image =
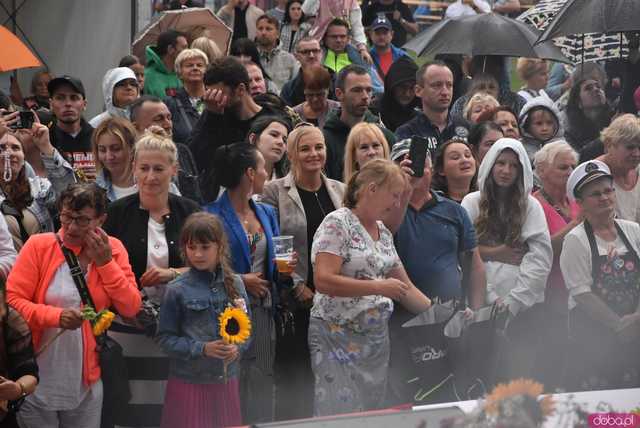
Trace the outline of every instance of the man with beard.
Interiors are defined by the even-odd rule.
[[[266,108],[259,106],[253,99],[250,92],[250,80],[247,71],[240,61],[233,57],[223,57],[213,61],[204,75],[205,93],[203,98],[206,108],[193,131],[190,147],[195,159],[200,178],[200,183],[205,203],[215,200],[219,190],[213,172],[213,160],[216,149],[223,145],[244,141],[252,123],[256,118],[269,113]]]
[[[284,84],[297,74],[300,65],[294,56],[278,46],[279,40],[279,23],[277,19],[272,16],[264,14],[258,19],[256,25],[256,42],[260,56],[260,61],[265,71],[271,78],[276,87],[279,94]]]
[[[83,85],[80,79],[65,75],[49,81],[48,88],[51,97],[50,102],[51,109],[55,119],[50,126],[50,136],[52,145],[61,153],[74,168],[80,177],[89,180],[95,179],[95,162],[93,156],[91,140],[93,129],[82,116],[87,104]]]
[[[456,136],[465,137],[469,134],[464,122],[456,123],[449,114],[449,109],[453,94],[453,74],[446,64],[440,61],[424,63],[419,69],[416,75],[415,96],[421,99],[422,113],[400,127],[396,131],[396,138],[400,140],[417,136],[426,138],[429,150],[434,154],[438,145]]]
[[[419,68],[410,57],[405,56],[399,59],[391,65],[385,79],[385,87],[386,89],[381,98],[377,100],[377,109],[379,112],[383,123],[390,131],[395,132],[397,128],[412,119],[417,113],[415,109],[420,106],[420,99],[415,96],[416,73]]]
[[[347,138],[352,127],[361,122],[380,124],[380,120],[368,110],[373,91],[371,78],[366,68],[354,64],[344,67],[337,75],[335,93],[341,107],[330,112],[323,129],[323,133],[325,137],[327,155],[326,172],[328,177],[339,181],[343,180],[344,152]],[[380,126],[390,147],[396,142],[392,133],[385,128]]]

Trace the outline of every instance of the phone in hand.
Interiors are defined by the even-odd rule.
[[[20,111],[16,122],[10,125],[9,124],[9,128],[14,130],[21,129],[31,129],[35,121],[35,116],[34,112],[30,111]],[[3,112],[3,115],[7,115],[13,112]]]
[[[413,171],[413,177],[422,177],[424,174],[424,169],[426,161],[426,157],[428,152],[428,141],[426,138],[418,136],[413,136],[411,139],[409,154],[409,158],[411,161],[411,168]]]

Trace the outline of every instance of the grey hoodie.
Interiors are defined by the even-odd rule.
[[[521,133],[521,140],[526,150],[528,156],[532,164],[536,152],[545,144],[552,141],[563,137],[564,133],[560,118],[560,113],[554,102],[545,94],[531,98],[523,107],[519,116],[519,125]],[[543,108],[553,115],[557,123],[556,133],[544,142],[536,138],[524,128],[532,110]]]
[[[97,128],[103,121],[111,117],[122,117],[128,119],[130,118],[129,108],[123,108],[115,107],[113,103],[113,92],[117,83],[128,79],[136,79],[135,73],[129,67],[117,67],[107,71],[103,79],[102,88],[104,99],[104,103],[106,107],[106,111],[96,116],[89,121],[89,123],[93,128]]]

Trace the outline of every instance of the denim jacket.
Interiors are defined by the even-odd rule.
[[[215,273],[191,269],[168,284],[160,313],[159,331],[156,340],[171,359],[170,375],[192,383],[204,384],[224,382],[223,360],[216,358],[209,358],[204,355],[205,342],[220,340],[218,317],[231,302],[224,288],[224,275],[220,269]],[[241,277],[234,274],[234,286],[241,298],[248,302],[248,298]],[[227,367],[227,378],[237,377],[239,373],[239,358]],[[250,339],[238,348],[241,353],[248,349]],[[244,305],[249,309],[248,303]]]

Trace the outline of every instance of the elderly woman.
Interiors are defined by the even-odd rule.
[[[85,277],[88,289],[97,311],[113,308],[123,316],[132,317],[139,311],[141,301],[129,263],[127,251],[120,241],[108,235],[101,227],[105,219],[107,203],[104,191],[94,184],[73,184],[60,194],[59,203],[61,230],[57,234],[45,233],[32,236],[25,244],[7,281],[7,300],[26,320],[32,332],[34,346],[38,351],[37,361],[41,377],[36,393],[28,396],[18,415],[19,426],[28,428],[61,426],[68,427],[79,426],[96,428],[100,426],[103,392],[97,347],[90,323],[83,319],[81,311],[83,303],[62,250],[63,246],[74,253]],[[59,332],[68,331],[56,338]]]
[[[432,189],[441,191],[448,198],[456,202],[460,203],[467,194],[475,190],[476,184],[476,180],[477,164],[473,154],[472,148],[466,140],[458,138],[453,138],[438,146],[435,156],[434,169]]]
[[[613,177],[614,187],[616,191],[616,214],[617,218],[636,222],[640,222],[640,183],[639,176],[640,154],[640,119],[632,114],[626,114],[617,118],[606,128],[601,132],[601,137],[605,150],[605,154],[597,158],[607,164]]]
[[[480,166],[478,178],[479,191],[469,194],[461,201],[476,229],[480,254],[485,263],[487,286],[487,304],[495,304],[508,310],[512,319],[506,333],[509,341],[508,348],[500,353],[507,359],[501,362],[502,378],[530,377],[533,370],[538,336],[534,333],[539,326],[539,303],[543,302],[547,278],[552,266],[552,248],[544,212],[538,200],[530,195],[533,184],[533,173],[526,151],[519,141],[509,138],[502,138],[492,145]]]
[[[471,146],[478,165],[480,165],[492,145],[499,139],[505,137],[501,127],[490,121],[484,121],[473,126],[469,132],[468,141]]]
[[[173,141],[179,143],[187,143],[193,128],[199,120],[200,116],[204,110],[204,104],[201,98],[204,94],[205,88],[203,80],[206,68],[209,63],[207,55],[202,51],[198,49],[185,49],[178,54],[175,60],[175,71],[182,83],[182,87],[177,89],[174,95],[168,97],[164,100],[171,113],[171,117],[173,125]]]
[[[185,269],[179,248],[179,236],[181,226],[189,215],[201,208],[191,200],[170,193],[171,178],[177,173],[176,145],[157,127],[152,127],[136,142],[133,160],[133,172],[137,187],[137,192],[112,202],[109,207],[105,230],[122,241],[127,249],[135,278],[145,298],[158,307],[162,300],[167,283],[177,277]],[[116,424],[122,426],[159,426],[166,382],[168,374],[168,359],[153,340],[145,335],[155,333],[155,325],[132,326],[118,319],[114,324],[114,336],[123,346],[125,357],[132,368],[129,372],[129,382],[132,393],[132,399],[127,412],[116,415]],[[147,331],[135,327],[147,327]]]
[[[337,101],[328,99],[329,91],[332,84],[332,78],[328,70],[324,67],[320,65],[314,65],[301,69],[303,76],[305,101],[292,109],[299,115],[302,120],[315,125],[322,129],[326,120],[329,111],[338,108],[340,105]]]
[[[291,126],[289,121],[282,116],[277,116],[263,116],[255,120],[252,124],[247,137],[247,143],[254,145],[261,153],[265,161],[265,169],[268,175],[268,181],[284,177],[287,173],[288,169],[288,162],[286,154],[286,142]]]
[[[616,193],[613,178],[606,164],[595,159],[579,165],[570,176],[567,186],[567,196],[571,199],[575,198],[582,210],[584,221],[566,235],[560,257],[560,266],[569,294],[569,329],[571,338],[567,380],[570,391],[627,388],[636,388],[640,385],[638,351],[640,343],[640,226],[634,222],[615,218]]]
[[[478,123],[478,119],[482,113],[493,108],[499,107],[499,103],[493,95],[483,92],[478,92],[469,98],[469,100],[463,110],[463,116],[470,124],[474,125]]]
[[[280,232],[284,235],[293,235],[294,245],[300,255],[300,260],[293,275],[294,287],[284,301],[292,312],[296,328],[287,335],[278,337],[276,361],[276,419],[280,420],[312,417],[313,412],[314,380],[311,368],[307,335],[310,313],[309,309],[315,291],[313,270],[310,259],[313,236],[326,215],[341,207],[345,188],[344,184],[327,178],[322,172],[326,159],[326,148],[322,132],[317,127],[300,125],[289,136],[287,142],[287,151],[291,166],[291,171],[286,177],[267,183],[263,195],[263,202],[274,206],[279,217]]]
[[[37,233],[54,231],[52,213],[56,213],[56,202],[58,194],[75,180],[73,169],[51,144],[48,127],[36,122],[31,129],[22,129],[13,134],[0,130],[0,153],[2,157],[0,161],[0,210],[5,218],[12,236],[15,248],[20,250],[29,237]],[[29,168],[25,160],[25,152],[32,147],[40,153],[39,159],[43,165],[46,177],[30,176],[28,172]],[[14,120],[12,115],[7,115],[5,124],[9,124]]]
[[[353,174],[365,165],[369,161],[378,158],[389,159],[390,153],[389,146],[383,133],[377,125],[363,122],[354,126],[351,130],[348,136],[345,148],[344,171],[343,183],[347,183]]]
[[[527,101],[547,93],[543,90],[547,85],[549,78],[549,68],[548,63],[546,60],[535,58],[519,58],[516,65],[516,71],[520,79],[524,82],[524,87],[517,93]]]
[[[255,146],[244,143],[235,143],[227,146],[222,146],[216,151],[214,162],[217,182],[227,189],[217,200],[205,206],[205,210],[219,216],[223,222],[231,250],[234,271],[242,276],[249,298],[253,328],[253,340],[249,348],[242,356],[240,383],[240,391],[243,419],[245,423],[273,421],[274,395],[275,322],[276,310],[280,291],[289,288],[288,274],[276,269],[273,237],[280,235],[276,215],[271,206],[254,202],[252,195],[262,193],[267,176],[264,156]],[[297,262],[293,262],[288,266],[293,270]]]
[[[543,345],[544,352],[540,352],[538,360],[542,378],[547,391],[552,391],[561,385],[566,355],[567,331],[567,305],[568,293],[560,270],[559,259],[565,237],[581,220],[580,209],[576,202],[567,198],[566,191],[567,180],[577,164],[578,155],[566,141],[555,141],[544,146],[536,153],[534,164],[541,186],[533,195],[540,203],[544,211],[550,235],[554,255],[552,268],[548,278],[545,293],[545,316],[543,322],[548,327],[543,329]]]
[[[316,232],[311,253],[316,291],[312,310],[308,336],[312,366],[316,381],[314,414],[318,416],[378,409],[383,403],[387,380],[387,371],[390,352],[388,323],[395,300],[416,314],[429,308],[431,301],[415,287],[409,278],[396,252],[391,233],[380,220],[387,213],[400,205],[401,196],[406,187],[406,177],[400,168],[388,160],[376,159],[369,162],[350,179],[346,191],[343,207],[327,215]]]

